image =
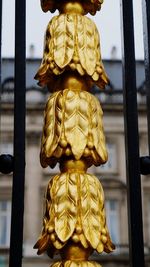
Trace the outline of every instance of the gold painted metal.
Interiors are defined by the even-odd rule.
[[[102,118],[103,113],[100,105],[98,100],[92,95],[86,91],[79,89],[78,90],[64,89],[64,90],[53,93],[48,100],[45,110],[45,122],[43,132],[41,151],[41,164],[44,168],[48,166],[54,167],[57,162],[61,161],[63,157],[67,156],[77,160],[84,158],[87,162],[89,168],[93,164],[97,166],[106,162],[107,160],[107,153],[105,143],[105,139],[103,131]]]
[[[71,8],[70,3],[66,3],[63,11],[68,13],[61,13],[60,15],[53,17],[47,27],[45,41],[44,49],[44,53],[42,63],[35,77],[39,81],[39,85],[43,86],[47,84],[50,91],[55,91],[54,85],[54,81],[57,81],[58,77],[66,71],[70,71],[78,73],[81,76],[85,76],[91,86],[94,84],[96,84],[103,89],[108,82],[108,79],[103,66],[101,58],[99,36],[97,29],[93,21],[85,16],[81,15],[82,11],[82,7],[81,4],[75,2],[73,6],[73,11]]]
[[[50,11],[51,13],[55,12],[56,9],[58,9],[60,13],[65,5],[65,4],[69,2],[72,6],[75,2],[76,1],[68,1],[62,0],[64,1],[57,0],[59,1],[51,0],[41,0],[41,7],[44,12]],[[83,15],[90,13],[91,15],[95,15],[96,11],[99,11],[101,9],[101,5],[103,2],[103,0],[82,0],[84,1],[79,1],[77,2],[81,4],[79,5],[82,5],[84,11]]]
[[[61,255],[62,260],[53,264],[53,267],[75,267],[79,266],[84,267],[96,267],[100,266],[96,262],[88,261],[88,257],[92,254],[95,249],[99,253],[105,252],[110,253],[115,248],[110,238],[107,226],[104,205],[104,195],[102,186],[99,180],[93,175],[87,172],[87,169],[93,165],[98,166],[105,163],[108,158],[102,121],[103,113],[98,99],[89,92],[92,85],[96,84],[102,88],[109,82],[103,66],[101,58],[99,38],[98,32],[94,22],[85,16],[88,12],[92,14],[99,10],[103,1],[84,0],[83,2],[77,1],[66,1],[41,0],[41,6],[44,12],[49,10],[52,12],[58,9],[60,14],[52,18],[46,30],[43,60],[39,69],[35,77],[41,86],[47,85],[48,89],[52,93],[48,99],[45,109],[44,120],[44,124],[42,137],[40,159],[42,167],[50,166],[52,168],[59,163],[61,173],[55,176],[49,181],[45,197],[45,212],[43,220],[43,228],[40,236],[34,248],[38,249],[38,254],[45,252],[52,258],[56,253]]]

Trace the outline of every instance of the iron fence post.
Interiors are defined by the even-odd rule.
[[[146,89],[147,103],[147,110],[148,128],[148,132],[149,150],[149,155],[150,153],[150,1],[148,0],[144,0],[142,1],[143,5],[143,30],[145,54],[145,74],[146,78],[145,85]]]
[[[23,236],[23,224],[24,202],[24,193],[25,171],[25,88],[26,90],[25,81],[25,21],[26,7],[25,0],[16,0],[15,5],[15,87],[14,116],[14,167],[13,180],[12,203],[12,212],[11,231],[10,250],[9,267],[22,267],[22,258]]]
[[[124,83],[123,87],[124,105],[125,137],[126,156],[127,176],[127,190],[128,212],[129,237],[130,259],[130,266],[133,267],[141,266],[144,267],[144,256],[143,233],[142,213],[141,192],[140,165],[139,152],[139,145],[138,122],[137,100],[136,77],[135,59],[134,42],[134,37],[133,14],[133,5],[132,0],[121,0],[122,21],[122,25],[123,63],[123,69]]]

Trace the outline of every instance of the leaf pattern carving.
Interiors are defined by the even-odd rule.
[[[57,180],[56,186],[52,188],[51,193],[51,197],[53,201],[53,205],[55,206],[55,230],[57,235],[59,239],[63,242],[67,241],[71,236],[73,233],[77,219],[77,193],[76,176],[75,174],[67,173],[63,173],[65,174],[61,174]]]
[[[96,249],[99,243],[100,239],[101,226],[100,215],[99,203],[98,194],[98,190],[100,189],[97,185],[96,179],[93,175],[89,175],[89,174],[84,175],[80,174],[81,180],[81,189],[82,187],[81,194],[81,207],[82,205],[81,218],[84,235],[93,248]]]
[[[88,103],[83,96],[84,92],[83,94],[78,92],[79,91],[73,91],[70,90],[66,91],[65,110],[64,126],[65,130],[65,135],[68,143],[70,144],[73,154],[77,160],[81,157],[85,148],[87,143],[88,133],[88,124],[89,126],[88,120],[89,122],[88,113]]]
[[[54,45],[54,60],[56,63],[60,68],[64,68],[71,60],[73,55],[74,49],[74,27],[75,29],[74,20],[74,16],[69,14],[63,15],[65,14],[61,14],[55,22],[55,25],[53,25],[55,32],[53,39]]]
[[[43,59],[40,67],[36,75],[35,74],[35,79],[39,80],[39,85],[43,86],[48,84],[49,91],[53,91],[57,89],[51,86],[55,78],[54,77],[59,75],[66,70],[77,71],[81,75],[88,74],[92,83],[94,82],[103,89],[108,82],[108,78],[102,63],[99,39],[99,35],[98,31],[94,22],[85,16],[78,14],[68,14],[61,14],[52,18],[47,27],[45,38]]]
[[[77,44],[78,53],[82,67],[86,70],[88,75],[92,76],[94,72],[96,67],[97,57],[97,53],[100,54],[100,51],[97,51],[97,45],[95,43],[95,24],[88,18],[84,16],[78,16],[77,19],[78,19],[77,28]]]
[[[101,163],[105,163],[107,161],[108,157],[106,148],[104,132],[103,125],[102,116],[103,118],[103,112],[99,102],[96,97],[93,96],[91,99],[91,115],[92,113],[91,124],[92,132],[94,145],[97,152],[100,158]]]
[[[44,116],[45,120],[44,125],[41,146],[41,155],[40,153],[41,164],[44,168],[45,167],[47,166],[46,162],[46,158],[50,157],[56,148],[58,143],[59,137],[55,132],[56,114],[55,110],[56,106],[56,101],[59,94],[59,92],[57,92],[52,95],[52,97],[51,95],[47,103]]]
[[[78,261],[80,260],[76,261],[70,260],[63,261],[65,260],[56,262],[50,266],[53,267],[103,267],[100,264],[94,261],[89,261],[85,260],[87,261],[83,260],[85,261],[82,260]]]

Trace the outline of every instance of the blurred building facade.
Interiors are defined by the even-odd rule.
[[[89,171],[93,173],[99,178],[103,185],[105,194],[105,204],[107,216],[107,222],[111,235],[113,241],[117,247],[116,251],[112,254],[108,255],[104,254],[100,255],[94,254],[93,257],[101,263],[103,267],[112,267],[116,266],[121,267],[129,266],[128,241],[127,199],[126,194],[126,175],[124,133],[123,104],[122,87],[122,65],[121,61],[115,60],[106,60],[104,64],[110,80],[110,84],[105,91],[100,91],[97,87],[93,88],[93,92],[100,100],[104,113],[104,126],[106,137],[109,159],[107,163],[100,167],[91,167]],[[33,247],[41,231],[44,192],[49,179],[54,175],[59,173],[59,165],[54,169],[42,169],[39,162],[40,144],[42,129],[44,108],[49,94],[45,88],[39,88],[33,78],[41,61],[33,58],[27,60],[26,99],[27,106],[26,115],[26,174],[25,197],[24,230],[24,242],[23,249],[24,253],[23,262],[23,267],[45,267],[50,265],[50,261],[46,255],[42,256],[37,256]],[[4,153],[13,154],[13,116],[14,63],[14,59],[3,59],[2,64],[2,84],[1,107],[0,154]],[[0,174],[0,267],[4,267],[8,266],[9,243],[10,236],[11,202],[12,175],[4,175]],[[143,61],[136,62],[139,117],[139,126],[140,156],[148,155],[147,134],[146,101],[144,83],[145,79],[144,72],[144,65]],[[142,175],[143,209],[144,237],[145,247],[145,251],[147,266],[150,266],[150,178]]]

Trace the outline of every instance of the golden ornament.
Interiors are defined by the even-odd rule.
[[[38,250],[38,254],[45,252],[52,258],[55,253],[59,253],[62,260],[57,262],[51,266],[56,267],[102,267],[95,262],[88,261],[88,257],[92,254],[95,249],[99,253],[105,252],[109,253],[113,251],[115,247],[112,242],[107,228],[104,204],[104,194],[102,186],[100,182],[94,175],[87,173],[87,169],[92,165],[99,166],[107,161],[108,158],[103,127],[103,112],[100,104],[97,98],[89,93],[92,85],[96,84],[103,89],[108,82],[108,78],[104,69],[101,57],[99,34],[93,21],[85,16],[88,12],[93,14],[101,8],[102,0],[67,1],[41,0],[41,6],[44,12],[59,10],[59,15],[52,18],[47,27],[45,38],[44,53],[41,65],[35,77],[41,86],[47,86],[51,94],[45,107],[43,132],[42,137],[40,159],[42,167],[50,166],[52,169],[58,162],[60,169],[60,173],[50,179],[45,196],[45,211],[43,221],[43,228],[40,236],[34,247]]]

